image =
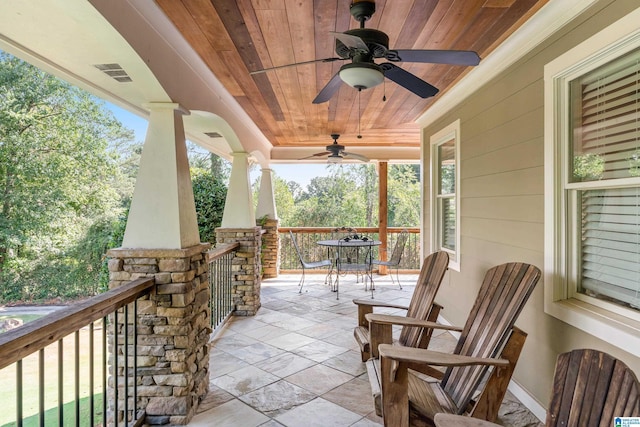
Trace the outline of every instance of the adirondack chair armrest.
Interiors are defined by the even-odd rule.
[[[392,308],[408,310],[408,306],[399,304],[390,303],[379,301],[367,299],[353,299],[353,303],[359,306],[366,306],[377,307]]]
[[[358,326],[361,326],[367,329],[369,328],[369,324],[365,317],[368,313],[373,313],[373,309],[376,307],[389,308],[393,308],[407,310],[408,306],[372,300],[358,299],[354,299],[352,302],[358,306]]]
[[[500,425],[484,420],[479,419],[463,415],[458,415],[450,414],[440,413],[435,415],[434,420],[436,427],[500,427]]]
[[[364,318],[370,323],[393,325],[419,327],[436,329],[462,332],[462,328],[454,325],[445,325],[434,322],[412,318],[404,316],[399,316],[375,313],[369,313]]]
[[[439,352],[428,350],[406,347],[394,346],[387,344],[380,344],[379,349],[380,357],[391,359],[398,362],[425,364],[436,366],[443,366],[447,367],[452,366],[487,365],[499,367],[508,367],[510,362],[506,359],[494,358],[480,358]]]

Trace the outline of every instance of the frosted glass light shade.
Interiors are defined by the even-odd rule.
[[[356,63],[346,64],[341,67],[339,74],[341,79],[347,84],[357,89],[367,89],[378,85],[382,83],[384,79],[384,75],[379,66],[373,63],[364,63],[360,62]]]
[[[329,156],[328,155],[327,162],[330,163],[341,163],[342,159],[342,157],[338,155],[333,154]]]

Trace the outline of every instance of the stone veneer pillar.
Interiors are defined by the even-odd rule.
[[[145,409],[147,415],[145,425],[186,425],[194,415],[199,403],[207,395],[209,380],[209,352],[208,343],[211,331],[210,320],[208,268],[204,252],[209,249],[210,244],[201,244],[185,249],[113,249],[108,252],[110,277],[109,288],[115,288],[140,277],[153,277],[156,284],[155,291],[146,299],[138,301],[137,373],[129,372],[126,379],[131,385],[134,381],[138,386],[138,400],[135,404],[136,410]],[[110,426],[115,415],[120,422],[124,419],[124,406],[123,393],[119,392],[118,414],[108,413]],[[117,373],[119,386],[123,385],[125,380],[123,363],[121,362]],[[111,354],[109,395],[113,397],[113,354]],[[123,336],[119,336],[118,358],[123,358]],[[113,348],[113,328],[109,328],[109,349]],[[134,410],[132,401],[129,405],[130,412]],[[128,322],[133,323],[132,315]],[[130,347],[129,355],[134,354]]]
[[[262,243],[261,227],[247,228],[216,228],[216,244],[240,243],[239,249],[235,252],[235,256],[232,262],[232,301],[235,307],[233,315],[242,316],[250,316],[255,315],[260,307],[260,289],[261,269],[260,256]]]
[[[273,278],[278,277],[279,273],[280,247],[280,237],[278,231],[279,223],[279,219],[266,219],[260,222],[264,222],[261,228],[265,231],[262,235],[261,257],[262,265],[262,278]]]

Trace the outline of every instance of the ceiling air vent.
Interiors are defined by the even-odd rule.
[[[93,65],[107,75],[111,77],[117,81],[122,83],[126,82],[130,82],[133,80],[128,76],[127,72],[123,69],[121,65],[116,63],[112,63],[110,64],[99,64]]]
[[[204,134],[210,137],[211,138],[220,138],[223,136],[217,132],[205,132]]]

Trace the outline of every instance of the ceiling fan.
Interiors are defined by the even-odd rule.
[[[345,145],[338,144],[337,140],[340,135],[338,134],[331,134],[331,138],[333,139],[333,143],[326,146],[326,151],[314,154],[299,160],[302,160],[317,157],[327,156],[327,163],[341,163],[344,157],[345,158],[358,160],[364,162],[369,162],[368,158],[362,155],[357,154],[344,151],[345,149]]]
[[[312,103],[317,104],[326,102],[337,92],[343,82],[356,89],[361,90],[377,86],[382,83],[385,77],[391,80],[415,94],[423,98],[431,97],[438,93],[438,89],[411,73],[397,66],[393,62],[433,63],[470,66],[478,65],[480,60],[478,53],[471,51],[449,50],[434,50],[388,49],[389,37],[383,32],[375,29],[365,28],[364,23],[369,20],[375,11],[375,0],[352,0],[350,7],[350,13],[356,21],[360,22],[360,28],[339,32],[331,32],[336,38],[335,51],[338,57],[327,58],[280,66],[252,72],[254,74],[281,68],[317,62],[330,62],[350,59],[351,63],[344,64],[339,70],[317,95]],[[373,60],[383,58],[390,62],[378,64]]]

